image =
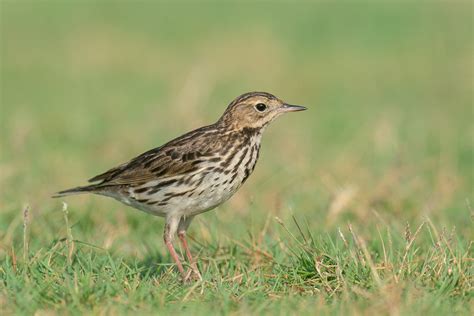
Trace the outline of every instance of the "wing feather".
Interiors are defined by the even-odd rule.
[[[111,169],[90,179],[89,182],[94,182],[101,181],[98,185],[130,185],[176,176],[194,171],[200,168],[200,164],[206,156],[213,156],[219,152],[223,144],[216,144],[215,130],[207,126],[188,133],[162,146],[146,152],[128,162]],[[190,138],[194,138],[193,142]]]

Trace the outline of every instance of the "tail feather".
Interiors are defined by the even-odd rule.
[[[87,193],[91,193],[96,192],[99,186],[97,185],[89,185],[87,186],[81,186],[62,191],[56,193],[51,197],[53,198],[57,198],[72,195]]]

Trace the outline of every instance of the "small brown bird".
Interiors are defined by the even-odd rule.
[[[91,193],[111,197],[125,204],[154,215],[165,217],[164,241],[184,280],[194,272],[194,276],[200,278],[196,263],[193,259],[186,240],[186,231],[195,215],[211,210],[229,199],[247,179],[254,169],[258,158],[262,134],[268,124],[283,113],[306,110],[305,107],[287,104],[273,95],[265,92],[250,92],[240,96],[231,102],[219,120],[214,124],[196,129],[177,138],[159,147],[146,152],[126,163],[112,169],[89,180],[98,183],[58,192],[54,197],[61,197],[74,194]],[[183,266],[172,244],[173,238],[176,232],[182,244],[191,267],[190,273],[185,273]]]

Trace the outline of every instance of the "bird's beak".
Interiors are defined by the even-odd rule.
[[[281,108],[284,112],[291,112],[307,110],[307,108],[303,106],[295,105],[293,105],[287,104],[286,103],[282,105]]]

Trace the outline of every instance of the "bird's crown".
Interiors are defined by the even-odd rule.
[[[301,106],[291,105],[286,103],[272,94],[265,92],[249,92],[239,96],[231,102],[217,124],[236,129],[248,128],[259,129],[263,128],[266,126],[277,117],[284,113],[289,112],[305,110],[306,108]]]

